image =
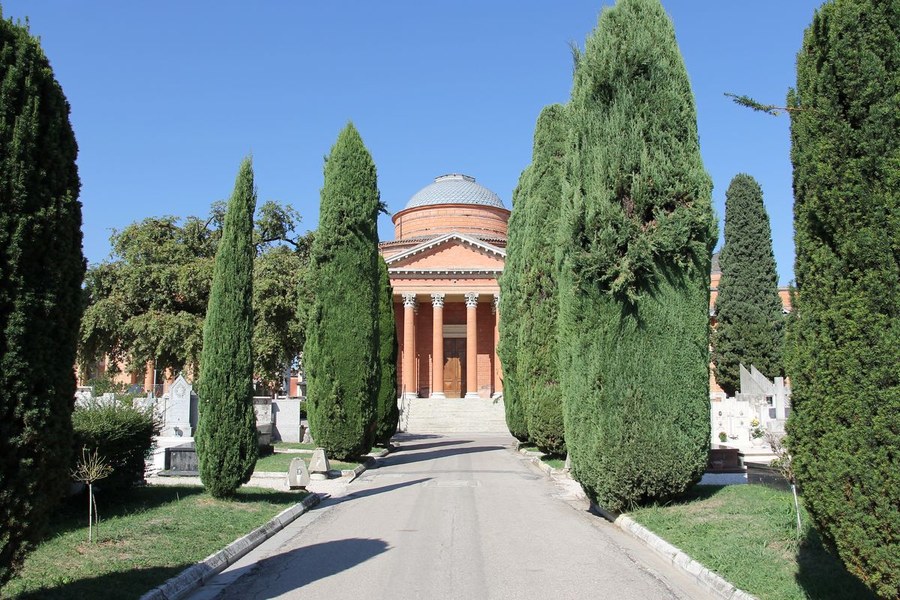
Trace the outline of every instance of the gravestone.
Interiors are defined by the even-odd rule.
[[[187,443],[165,449],[165,469],[172,472],[181,473],[195,473],[199,471],[198,457],[193,443]]]
[[[191,415],[191,405],[192,387],[183,376],[179,375],[169,389],[168,400],[165,405],[161,435],[165,437],[191,437],[193,432],[190,419]]]
[[[330,464],[325,454],[325,450],[322,448],[316,448],[314,451],[309,465],[310,477],[315,480],[323,480],[328,478],[328,473],[330,470]]]
[[[253,400],[258,436],[258,445],[265,446],[271,445],[272,441],[273,424],[272,413],[272,398],[268,397],[254,397]]]
[[[302,458],[297,457],[292,459],[288,472],[288,485],[289,489],[297,489],[304,488],[310,483],[310,475],[305,462]]]
[[[87,386],[83,386],[76,389],[75,398],[75,405],[79,407],[84,407],[89,405],[93,399],[93,387]]]

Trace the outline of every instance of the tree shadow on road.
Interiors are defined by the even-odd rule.
[[[404,442],[407,440],[397,440],[404,443],[396,447],[395,452],[406,452],[438,447],[453,446],[471,443],[475,440],[447,440],[416,444],[408,444]]]
[[[284,553],[271,556],[243,569],[237,581],[231,585],[218,597],[222,600],[242,600],[252,598],[269,598],[283,595],[302,588],[314,582],[348,570],[390,549],[389,545],[381,539],[352,538],[315,544],[294,549]]]
[[[391,454],[382,459],[378,467],[381,468],[431,460],[435,460],[454,456],[500,450],[505,450],[506,448],[500,445],[487,445],[483,446],[459,447],[450,447],[437,450],[422,452],[404,452],[396,454]]]

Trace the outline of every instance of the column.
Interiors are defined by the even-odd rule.
[[[404,321],[403,360],[402,387],[406,397],[417,397],[415,365],[415,331],[414,333],[415,319],[416,295],[413,293],[403,293]]]
[[[441,399],[445,398],[444,389],[444,368],[443,325],[443,317],[444,293],[435,293],[431,294],[433,309],[433,338],[432,361],[432,376],[431,397],[437,399]]]
[[[475,398],[479,397],[477,390],[478,389],[477,376],[477,316],[478,294],[475,292],[465,293],[467,311],[466,328],[466,350],[467,354],[466,381],[466,398]]]
[[[494,315],[494,356],[493,391],[495,395],[502,392],[502,372],[499,357],[497,350],[499,339],[499,322],[500,318],[499,305],[499,294],[495,294],[493,297],[492,311]]]

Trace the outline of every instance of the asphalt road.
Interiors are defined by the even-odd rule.
[[[191,597],[195,600],[241,600],[279,598],[330,599],[548,599],[613,598],[617,600],[713,597],[685,575],[614,526],[588,512],[588,505],[568,484],[553,481],[509,448],[513,438],[460,434],[452,436],[399,436],[399,448],[351,484],[330,483],[331,496]]]

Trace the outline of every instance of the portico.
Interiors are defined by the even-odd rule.
[[[402,292],[395,310],[402,315],[402,324],[398,318],[398,339],[402,339],[399,377],[402,394],[419,397],[443,398],[466,397],[490,397],[502,390],[499,380],[499,360],[496,353],[498,320],[496,293],[466,292],[429,292]]]
[[[464,175],[441,176],[414,195],[405,208],[394,216],[396,239],[379,245],[387,264],[393,289],[400,354],[398,362],[400,393],[410,397],[435,398],[489,398],[502,392],[501,368],[496,352],[499,328],[498,300],[499,296],[498,279],[505,263],[506,225],[509,213],[495,194]]]

